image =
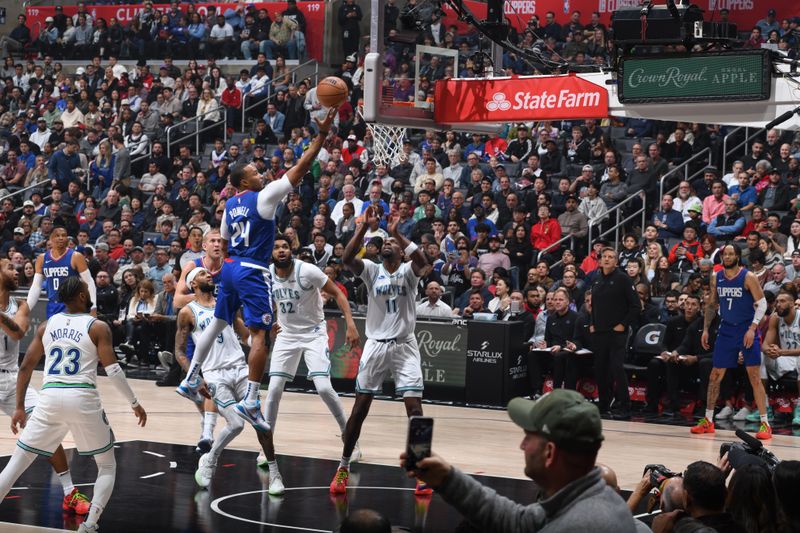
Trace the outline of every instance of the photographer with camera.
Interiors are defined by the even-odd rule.
[[[725,511],[725,504],[727,492],[725,483],[726,475],[719,467],[704,461],[697,461],[689,464],[683,475],[683,493],[684,509],[680,509],[669,512],[663,512],[654,519],[652,528],[654,533],[664,533],[679,529],[681,520],[687,515],[720,533],[746,533],[745,529],[735,521],[731,515]]]
[[[651,512],[659,503],[657,508],[666,513],[683,508],[683,481],[681,475],[669,470],[666,466],[659,464],[650,464],[645,467],[643,476],[628,498],[627,504],[632,513],[637,513],[643,499],[655,489],[655,498],[645,504],[646,511]]]

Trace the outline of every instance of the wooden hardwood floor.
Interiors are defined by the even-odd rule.
[[[522,436],[521,430],[511,423],[504,411],[433,405],[424,405],[425,414],[436,418],[433,449],[449,461],[467,472],[506,477],[523,478],[523,459],[518,447]],[[721,443],[737,439],[732,431],[718,430],[715,435],[691,436],[686,427],[634,422],[603,421],[605,440],[598,459],[616,470],[621,488],[631,489],[641,477],[644,464],[661,463],[676,471],[681,471],[691,462],[699,459],[715,461]],[[200,432],[200,418],[192,403],[176,395],[173,389],[156,387],[152,381],[130,380],[132,386],[149,415],[146,428],[137,427],[134,415],[106,378],[100,377],[99,388],[108,417],[118,440],[140,440],[184,444],[195,444]],[[338,427],[322,401],[314,394],[284,393],[275,435],[276,450],[279,454],[334,459],[341,455],[341,445]],[[396,465],[405,440],[406,418],[402,402],[376,401],[364,426],[360,442],[366,463]],[[767,445],[780,459],[800,459],[800,437],[776,436]],[[4,429],[0,430],[0,454],[10,454],[16,441],[9,428],[10,418],[2,417]],[[253,430],[248,429],[233,441],[230,447],[245,450],[259,450]],[[352,405],[352,398],[344,397],[343,402],[348,413]],[[32,383],[38,388],[42,376],[37,371]],[[68,434],[63,446],[70,447],[75,444]]]

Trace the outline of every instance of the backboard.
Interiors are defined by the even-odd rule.
[[[432,2],[421,0],[416,3],[418,7],[410,12],[393,11],[388,0],[371,0],[370,47],[365,59],[363,116],[367,122],[423,129],[449,129],[487,133],[496,133],[501,129],[499,124],[461,124],[457,125],[439,124],[434,121],[434,107],[445,103],[435,101],[434,90],[436,80],[457,77],[471,49],[466,43],[459,49],[440,47],[446,37],[444,19],[435,32],[417,29],[423,24],[427,27],[434,16],[437,8]]]

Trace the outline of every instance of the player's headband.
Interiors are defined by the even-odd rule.
[[[197,267],[188,273],[186,277],[186,286],[190,286],[192,282],[195,278],[200,272],[204,272],[208,273],[208,270],[202,267]]]

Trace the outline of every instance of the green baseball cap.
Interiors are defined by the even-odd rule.
[[[524,430],[540,434],[559,445],[566,446],[597,444],[603,440],[601,419],[598,407],[587,401],[579,392],[563,389],[557,389],[534,401],[518,397],[511,400],[507,407],[510,419]]]

